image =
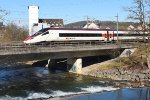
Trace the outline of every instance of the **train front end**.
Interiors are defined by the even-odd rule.
[[[24,41],[25,44],[35,44],[40,43],[47,40],[45,39],[47,38],[49,34],[48,29],[49,31],[49,28],[45,28],[43,29],[42,29],[37,32],[31,36],[27,37]]]
[[[33,36],[30,36],[26,38],[23,42],[26,44],[34,44],[35,43],[34,38]]]

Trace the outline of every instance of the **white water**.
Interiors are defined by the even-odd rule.
[[[59,91],[54,91],[50,94],[42,93],[29,93],[29,94],[26,98],[20,97],[13,97],[7,96],[0,98],[0,100],[21,100],[34,99],[43,98],[58,97],[64,96],[75,95],[86,93],[94,93],[106,91],[113,91],[118,89],[120,88],[115,88],[111,86],[106,87],[96,86],[89,86],[86,88],[81,88],[81,92],[66,92],[58,90]]]
[[[87,88],[82,88],[82,90],[88,92],[89,93],[93,93],[105,91],[113,91],[118,89],[120,88],[115,88],[111,86],[106,87],[94,86],[90,86]]]

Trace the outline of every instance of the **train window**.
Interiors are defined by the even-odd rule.
[[[41,33],[45,32],[49,30],[49,28],[44,28],[40,30],[37,32],[41,32]]]
[[[125,36],[143,36],[143,34],[131,34],[123,33],[119,33],[118,36],[120,36],[120,37]],[[114,36],[117,36],[117,35],[118,34],[114,34]]]
[[[100,33],[59,33],[59,36],[62,37],[101,37],[103,35]]]
[[[43,33],[42,36],[45,35],[49,34],[48,30],[47,32]]]
[[[33,35],[31,36],[36,36],[41,34],[49,30],[49,28],[44,28],[40,30]]]

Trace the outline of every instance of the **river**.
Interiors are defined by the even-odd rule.
[[[53,71],[49,71],[48,68],[42,67],[21,66],[6,66],[8,67],[1,66],[0,69],[0,100],[19,100],[34,99],[38,99],[40,98],[45,99],[49,99],[58,100],[62,98],[62,99],[75,100],[150,100],[150,89],[146,87],[138,88],[130,88],[129,86],[129,82],[125,81],[113,81],[108,79],[104,79],[86,76],[68,73],[66,72],[57,70]],[[141,98],[143,99],[138,99]]]

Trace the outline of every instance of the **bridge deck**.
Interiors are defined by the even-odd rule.
[[[119,49],[133,48],[136,47],[131,44],[123,44],[119,45],[115,44],[105,44],[101,45],[95,44],[97,45],[65,45],[67,46],[63,45],[64,46],[60,45],[56,45],[44,46],[41,45],[37,46],[39,45],[34,46],[36,45],[32,46],[33,45],[29,46],[31,45],[25,46],[10,46],[6,45],[0,46],[0,55],[9,55],[24,54],[40,53],[51,53],[66,52],[70,52],[85,51],[89,51],[104,50]]]
[[[79,58],[91,56],[109,55],[116,55],[116,50],[118,53],[118,50],[122,51],[124,49],[128,48],[132,48],[136,47],[131,44],[124,44],[120,45],[112,44],[72,44],[63,45],[65,44],[43,46],[41,45],[24,45],[20,44],[18,45],[0,45],[0,63],[2,63],[10,61],[11,63],[14,62],[30,61],[35,60],[40,60],[53,59],[70,58]]]

